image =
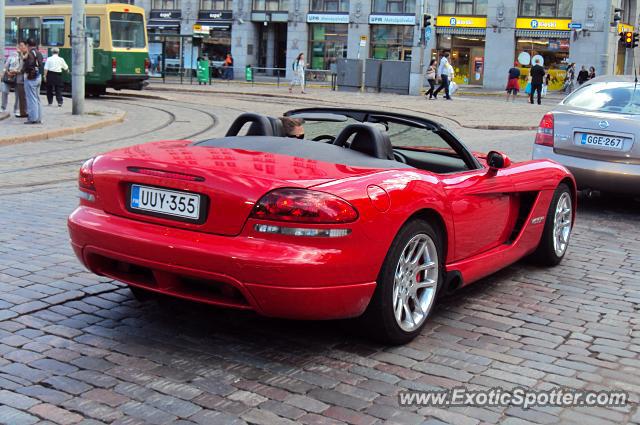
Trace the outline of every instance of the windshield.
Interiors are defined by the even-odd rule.
[[[143,20],[142,14],[121,12],[111,12],[110,19],[112,42],[113,47],[118,48],[144,48],[146,44]]]
[[[610,82],[608,83],[598,83],[582,87],[564,100],[563,104],[592,111],[605,112],[640,115],[640,85],[636,88],[631,84],[627,82]]]

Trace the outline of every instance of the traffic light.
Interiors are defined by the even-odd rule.
[[[624,33],[624,39],[625,47],[628,48],[633,48],[634,36],[633,32],[628,31]]]
[[[632,48],[638,47],[638,38],[639,34],[636,32],[633,33],[632,44]]]
[[[424,14],[423,17],[423,28],[426,28],[431,26],[432,25],[431,23],[432,15],[428,14]]]

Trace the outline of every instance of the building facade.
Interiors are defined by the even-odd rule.
[[[632,52],[618,43],[619,32],[638,28],[638,0],[132,0],[146,11],[153,71],[196,68],[196,57],[206,57],[215,62],[221,62],[228,52],[233,54],[236,77],[242,77],[246,64],[255,67],[256,72],[272,75],[290,76],[292,63],[299,53],[305,53],[309,68],[327,70],[340,58],[398,60],[411,62],[411,93],[417,93],[422,85],[426,64],[448,50],[458,84],[477,85],[492,89],[504,88],[508,69],[516,62],[525,70],[533,60],[541,60],[550,71],[555,89],[561,84],[568,62],[595,67],[597,74],[630,74],[633,70]],[[424,29],[422,23],[424,14],[432,15],[431,27]],[[9,4],[24,3],[24,0],[8,0]]]

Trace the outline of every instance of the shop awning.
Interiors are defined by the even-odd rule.
[[[201,25],[202,27],[206,27],[210,30],[229,30],[231,29],[232,21],[224,21],[202,20],[198,20],[195,25]]]
[[[542,30],[535,30],[521,29],[517,29],[515,35],[518,37],[548,38],[570,38],[571,35],[571,31],[564,31]]]
[[[486,28],[466,28],[448,27],[444,27],[438,26],[435,31],[439,34],[465,35],[476,35],[481,36],[486,34]]]
[[[180,27],[180,20],[162,20],[152,19],[147,22],[147,27],[150,28],[163,28]]]

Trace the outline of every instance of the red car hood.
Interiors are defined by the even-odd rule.
[[[335,180],[373,173],[380,170],[338,164],[271,153],[217,147],[195,146],[189,141],[162,141],[119,149],[100,156],[94,161],[93,170],[98,199],[104,211],[117,215],[125,216],[138,220],[160,223],[175,227],[192,228],[206,232],[234,236],[240,232],[254,205],[266,193],[278,187],[309,187]],[[127,210],[127,191],[131,183],[143,184],[199,193],[207,196],[210,203],[209,213],[206,222],[202,224],[187,223],[133,213]],[[147,169],[179,174],[163,176],[141,174],[135,169]],[[180,174],[196,177],[199,181],[191,181],[179,178]]]

